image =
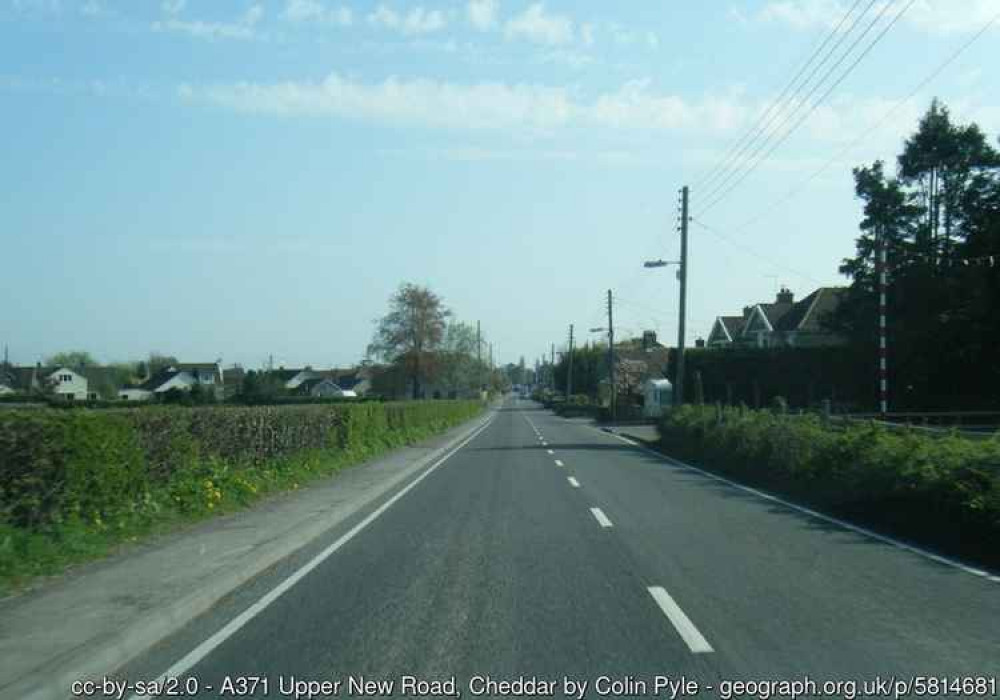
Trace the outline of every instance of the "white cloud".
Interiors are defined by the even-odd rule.
[[[648,79],[629,80],[616,89],[587,97],[574,88],[537,84],[489,82],[462,84],[426,78],[403,79],[392,77],[380,82],[362,82],[333,72],[325,80],[178,86],[177,94],[182,100],[209,104],[239,112],[284,117],[333,117],[369,123],[462,130],[553,131],[587,128],[627,134],[649,132],[735,135],[752,125],[773,97],[751,97],[739,91],[691,97],[657,91]],[[861,137],[867,145],[858,151],[863,161],[882,156],[892,158],[903,136],[911,132],[930,101],[930,93],[912,99],[893,111],[894,99],[843,95],[818,110],[795,136],[770,158],[765,168],[794,152],[796,158],[829,157],[831,146],[840,147]],[[974,119],[990,134],[1000,130],[1000,110],[985,92],[975,100],[952,98],[947,102],[959,123]]]
[[[425,34],[443,29],[448,24],[444,15],[440,10],[426,10],[420,6],[413,9],[404,15],[384,5],[379,5],[368,17],[369,23],[399,32],[405,35]]]
[[[460,162],[522,162],[533,161],[592,162],[614,165],[625,165],[645,162],[643,155],[631,151],[619,149],[597,149],[593,150],[577,149],[497,148],[489,146],[459,146],[443,148],[424,148],[382,149],[378,151],[381,156],[392,158],[422,158]]]
[[[283,19],[292,22],[312,22],[330,24],[340,26],[350,26],[353,22],[353,12],[348,6],[328,7],[318,0],[287,0],[285,8],[281,15]]]
[[[973,32],[978,30],[1000,12],[1000,0],[918,0],[903,16],[903,20],[913,27],[925,32],[944,34]],[[756,21],[784,24],[796,29],[812,29],[818,27],[834,28],[849,8],[849,4],[843,0],[770,0],[754,15],[748,16],[736,9],[730,9],[730,15],[739,22]],[[873,9],[880,10],[884,3],[878,3]]]
[[[565,44],[574,40],[574,27],[572,19],[565,16],[547,13],[542,3],[534,3],[522,13],[510,19],[506,24],[505,30],[508,38],[522,38],[539,43],[551,45]]]
[[[321,82],[293,82],[266,84],[247,83],[202,87],[183,85],[178,89],[181,98],[203,100],[243,112],[293,116],[338,116],[354,119],[444,127],[472,128],[553,127],[569,123],[574,106],[565,89],[531,85],[510,85],[499,83],[482,83],[474,85],[460,85],[427,79],[401,80],[392,77],[376,85],[355,82],[334,72]]]
[[[738,96],[692,100],[675,95],[656,94],[647,79],[627,82],[620,89],[585,100],[568,88],[533,84],[486,83],[458,84],[423,78],[404,80],[393,77],[379,83],[361,83],[334,72],[321,82],[245,83],[206,86],[182,85],[177,92],[182,99],[206,102],[241,112],[287,116],[334,116],[365,121],[446,128],[477,129],[547,129],[588,126],[618,130],[664,130],[697,129],[727,132],[746,125],[759,107]]]
[[[161,6],[164,13],[170,15],[177,15],[186,7],[186,0],[164,0]]]
[[[97,0],[87,0],[80,8],[80,13],[85,16],[92,17],[100,16],[106,13],[107,9]]]
[[[498,7],[496,0],[469,0],[467,7],[467,15],[470,23],[477,29],[481,31],[485,31],[491,29],[496,23]]]
[[[164,3],[164,8],[170,16],[166,20],[153,22],[152,26],[154,30],[182,33],[196,38],[215,39],[253,39],[256,35],[256,28],[264,14],[263,6],[256,4],[251,6],[237,22],[210,22],[199,20],[179,20],[176,15],[183,9],[183,1],[175,10],[167,10],[167,5],[172,3]]]
[[[644,43],[651,48],[655,48],[658,44],[658,39],[654,33],[650,31],[643,31],[627,28],[617,23],[612,23],[606,28],[617,45],[625,46],[632,46]]]
[[[587,46],[592,46],[595,42],[595,35],[596,29],[592,23],[586,23],[581,26],[580,32],[583,43]]]

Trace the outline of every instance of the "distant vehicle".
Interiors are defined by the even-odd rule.
[[[643,409],[643,415],[647,418],[660,418],[673,402],[673,388],[671,382],[666,379],[649,379],[643,385],[644,402]]]

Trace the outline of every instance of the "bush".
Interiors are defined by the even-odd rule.
[[[317,406],[206,407],[156,406],[145,410],[61,411],[41,409],[0,411],[0,523],[37,530],[79,519],[94,525],[167,506],[186,510],[189,499],[211,494],[220,480],[257,477],[298,460],[298,464],[323,457],[360,457],[388,447],[404,444],[472,417],[483,408],[478,401],[439,401],[427,402],[346,404]],[[169,503],[157,503],[154,494],[170,493]]]
[[[838,431],[815,416],[787,416],[779,412],[727,408],[718,413],[714,407],[683,406],[664,417],[659,424],[662,445],[667,452],[698,461],[740,479],[792,495],[811,504],[891,530],[899,534],[983,560],[1000,563],[1000,553],[985,543],[1000,542],[1000,440],[971,441],[954,436],[936,439],[911,432],[894,433],[874,424],[853,425]]]

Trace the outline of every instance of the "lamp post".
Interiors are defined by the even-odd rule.
[[[684,369],[683,360],[684,344],[683,339],[686,301],[685,297],[686,277],[682,272],[685,266],[683,260],[677,261],[658,260],[644,261],[644,268],[661,268],[673,265],[678,265],[677,277],[681,284],[682,289],[680,305],[679,340],[678,346],[677,371],[675,378],[675,391],[674,396],[675,404],[682,403],[682,397],[679,392],[683,389],[683,373]]]

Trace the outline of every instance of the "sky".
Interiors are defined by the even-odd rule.
[[[691,186],[687,343],[707,335],[715,318],[772,298],[782,284],[801,298],[819,286],[845,284],[837,264],[852,253],[862,209],[853,192],[851,167],[894,158],[935,95],[960,123],[977,122],[994,142],[1000,132],[1000,21],[1000,0],[729,0],[687,1],[520,0],[378,1],[344,0],[0,0],[0,338],[15,363],[30,364],[58,351],[83,348],[102,361],[138,360],[154,350],[190,360],[260,367],[269,356],[284,365],[344,366],[360,361],[391,295],[403,281],[430,286],[461,322],[480,323],[500,362],[535,359],[565,345],[571,323],[578,343],[601,339],[607,289],[613,289],[618,337],[655,330],[663,342],[676,343],[679,291],[674,268],[644,269],[644,260],[679,258],[678,190]]]

